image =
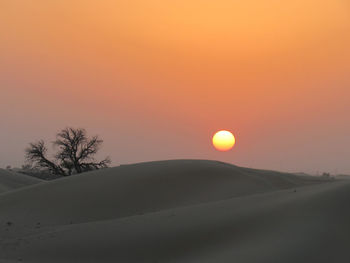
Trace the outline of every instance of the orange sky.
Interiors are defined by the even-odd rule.
[[[51,140],[57,130],[68,125],[85,127],[92,133],[99,133],[105,140],[104,153],[110,154],[115,164],[169,158],[196,158],[217,159],[247,166],[294,171],[311,171],[350,172],[348,158],[350,154],[350,102],[350,3],[346,0],[295,0],[291,1],[263,0],[234,1],[230,0],[181,0],[175,1],[153,0],[94,0],[0,0],[0,82],[1,94],[0,111],[1,131],[0,166],[19,165],[23,162],[23,150],[28,142],[41,138]],[[229,153],[216,152],[210,144],[210,136],[218,129],[230,129],[237,137],[236,147]]]

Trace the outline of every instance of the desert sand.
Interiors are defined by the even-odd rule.
[[[0,193],[6,192],[12,190],[23,187],[31,185],[42,182],[42,180],[32,177],[6,170],[2,169],[0,169]]]
[[[220,162],[200,160],[173,160],[125,165],[28,186],[0,194],[0,262],[101,262],[236,262],[240,263],[263,262],[349,262],[350,232],[350,211],[348,207],[350,196],[350,180],[329,180],[315,177],[244,168]]]

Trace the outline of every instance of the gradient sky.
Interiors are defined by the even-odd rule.
[[[99,134],[105,141],[102,153],[110,156],[115,164],[164,159],[183,158],[217,159],[243,166],[291,171],[350,173],[350,4],[348,0],[216,0],[113,0],[0,0],[0,121],[1,125],[0,148],[0,166],[23,164],[23,150],[29,142],[42,138],[51,141],[58,130],[67,126],[84,127],[92,134]],[[210,144],[212,134],[219,129],[228,129],[234,133],[237,140],[234,150],[225,153],[216,151]]]

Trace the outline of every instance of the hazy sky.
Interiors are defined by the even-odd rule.
[[[350,173],[350,4],[348,0],[176,0],[0,0],[0,121],[1,125],[0,148],[0,166],[10,165],[17,166],[23,163],[23,150],[29,142],[42,138],[52,141],[57,130],[66,126],[84,127],[92,134],[99,134],[105,141],[102,154],[110,155],[115,164],[174,158],[198,158],[222,160],[243,166],[305,172],[325,171]],[[215,151],[210,142],[212,134],[218,129],[229,129],[236,135],[237,143],[233,151],[224,153]]]

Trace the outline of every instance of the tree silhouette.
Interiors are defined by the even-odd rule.
[[[110,163],[110,159],[106,158],[99,162],[94,159],[94,155],[98,152],[103,141],[98,136],[88,137],[85,129],[65,128],[56,134],[56,139],[52,144],[57,148],[57,152],[54,156],[54,160],[49,160],[47,157],[47,148],[43,140],[41,140],[35,143],[30,143],[29,147],[25,149],[26,155],[26,160],[30,163],[39,168],[48,170],[52,174],[64,176],[68,176],[74,173],[81,173],[87,171],[108,167]]]

